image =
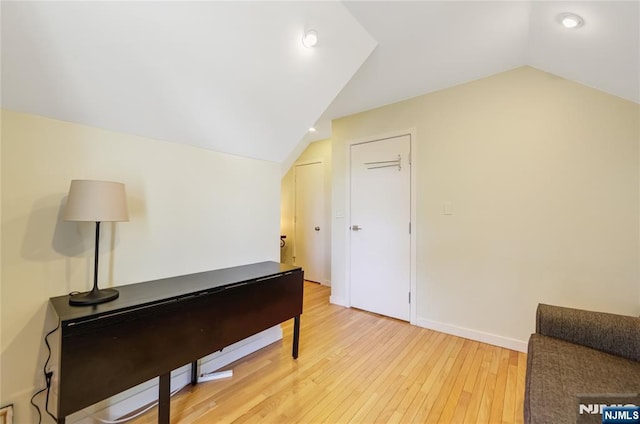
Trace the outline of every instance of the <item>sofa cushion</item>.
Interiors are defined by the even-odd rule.
[[[627,394],[640,392],[640,362],[613,355],[580,345],[534,333],[529,340],[525,405],[525,423],[547,424],[576,423],[578,412],[576,395],[581,394]]]
[[[539,304],[536,317],[536,333],[568,341],[633,360],[640,361],[640,320],[636,317],[561,307]]]

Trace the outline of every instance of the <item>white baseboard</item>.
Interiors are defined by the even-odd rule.
[[[423,318],[418,318],[415,325],[448,334],[497,346],[522,352],[527,352],[527,342],[493,334],[440,322],[430,320]]]
[[[329,279],[324,279],[321,284],[324,286],[330,287],[331,285],[331,280]]]
[[[345,298],[340,297],[332,295],[331,295],[329,299],[329,301],[332,305],[333,304],[346,307],[350,307],[347,302]]]
[[[91,424],[95,422],[93,418],[94,415],[106,420],[114,420],[153,402],[158,400],[158,379],[156,378],[129,390],[69,416],[66,421],[69,424]],[[207,356],[200,360],[198,374],[209,373],[219,369],[270,344],[282,339],[282,328],[278,325],[250,337],[227,347],[220,351]],[[189,364],[172,371],[171,380],[171,391],[184,387],[191,382],[191,365]]]

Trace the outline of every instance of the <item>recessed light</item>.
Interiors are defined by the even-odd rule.
[[[316,132],[316,128],[314,127],[310,127],[309,130],[309,132]]]
[[[318,42],[318,34],[316,30],[312,29],[310,29],[305,32],[302,39],[302,43],[305,47],[310,48],[312,48],[316,46]]]
[[[575,14],[569,13],[565,13],[560,15],[560,21],[564,27],[569,29],[573,29],[581,27],[584,23],[583,19],[579,16]]]

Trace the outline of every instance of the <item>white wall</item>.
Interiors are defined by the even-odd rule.
[[[535,308],[539,302],[628,314],[640,315],[639,242],[639,148],[640,114],[639,105],[528,67],[523,67],[505,73],[334,121],[333,126],[333,193],[332,298],[346,299],[344,260],[348,223],[335,215],[344,210],[347,179],[345,173],[346,141],[411,128],[417,129],[417,246],[417,308],[419,324],[481,335],[522,346],[534,328]],[[454,215],[442,215],[443,202],[451,202]]]
[[[292,264],[292,257],[294,246],[295,188],[295,183],[294,179],[295,175],[294,169],[296,164],[312,161],[322,161],[324,168],[325,224],[325,241],[324,258],[326,266],[324,273],[324,283],[330,285],[331,277],[331,202],[332,198],[331,193],[332,165],[332,143],[330,139],[326,139],[309,144],[282,178],[281,187],[281,234],[287,235],[285,248],[281,250],[283,262]]]
[[[100,287],[116,286],[189,273],[267,260],[279,260],[279,228],[280,164],[235,156],[3,110],[2,115],[2,269],[1,300],[2,370],[0,404],[16,403],[16,423],[38,422],[27,402],[35,388],[43,384],[41,373],[45,351],[42,339],[44,332],[56,326],[48,306],[48,298],[79,290],[87,290],[92,282],[94,227],[91,223],[63,222],[61,217],[70,179],[102,179],[126,183],[131,222],[105,223],[101,229]]]

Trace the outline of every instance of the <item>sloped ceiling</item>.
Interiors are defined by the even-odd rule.
[[[349,2],[345,5],[379,43],[378,47],[332,104],[327,112],[328,117],[336,118],[456,85],[520,66],[525,63],[525,52],[528,41],[528,30],[531,5],[526,2]]]
[[[640,102],[640,0],[621,1],[492,1],[214,2],[2,2],[2,107],[169,141],[191,144],[224,152],[280,162],[286,169],[308,142],[330,136],[330,120],[526,65],[532,66],[635,102]],[[558,16],[565,11],[582,15],[586,25],[570,31],[560,26]],[[305,27],[319,31],[320,43],[316,49],[305,49],[300,42]],[[308,127],[315,124],[322,130],[308,135]]]
[[[279,162],[293,149],[375,47],[376,43],[340,3],[333,2],[2,2],[2,106],[11,109],[157,139],[191,144],[223,152]],[[315,49],[305,48],[300,41],[306,28],[314,28],[320,33],[320,42]]]
[[[461,2],[450,1],[394,2],[344,2],[347,8],[378,42],[378,47],[325,112],[323,120],[337,118],[442,89],[525,65],[531,66],[635,102],[640,102],[640,0],[625,1],[494,1]],[[560,25],[559,15],[567,12],[578,14],[584,19],[585,25],[578,29],[566,29]]]
[[[640,1],[622,1],[550,2],[536,2],[532,4],[531,23],[525,60],[526,64],[629,100],[640,103]],[[567,30],[558,24],[558,16],[567,10],[580,15],[585,21],[584,26],[577,30]]]

